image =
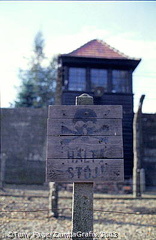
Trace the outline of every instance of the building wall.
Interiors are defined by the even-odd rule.
[[[2,109],[1,114],[1,162],[0,166],[4,167],[4,179],[6,183],[27,184],[44,184],[45,180],[45,170],[46,148],[46,137],[47,115],[47,109],[39,109],[21,108],[16,109]],[[147,186],[156,186],[156,118],[156,114],[143,114],[143,143],[142,166],[145,170],[146,180]],[[124,116],[124,123],[123,125],[124,131],[129,131],[129,128],[133,128],[131,127],[132,121],[129,121],[129,115]],[[132,150],[132,146],[129,144],[128,139],[123,144],[129,148],[130,158],[133,156]],[[131,169],[133,164],[127,160],[125,163],[127,168]],[[130,134],[130,138],[132,137]]]
[[[142,122],[143,136],[143,141],[142,145],[143,149],[142,154],[142,168],[146,169],[145,170],[146,186],[152,187],[156,187],[156,114],[143,114]]]
[[[5,166],[5,179],[4,177],[6,183],[16,183],[39,184],[44,183],[45,179],[45,162],[46,140],[46,129],[47,113],[47,109],[16,108],[18,109],[2,109],[1,114],[1,162],[2,160],[1,166]]]

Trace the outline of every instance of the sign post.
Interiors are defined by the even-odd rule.
[[[65,105],[57,106],[50,106],[48,116],[48,125],[47,164],[47,181],[52,182],[70,182],[74,183],[73,194],[73,204],[72,219],[73,223],[72,230],[72,239],[86,239],[93,240],[93,182],[103,182],[107,181],[120,182],[124,180],[123,150],[122,133],[122,106],[102,105],[93,105],[93,98],[87,94],[83,94],[76,98],[76,105],[74,106]]]
[[[73,184],[73,196],[72,217],[72,238],[73,240],[77,240],[79,236],[73,236],[78,234],[79,233],[81,237],[81,239],[86,239],[92,240],[93,238],[91,234],[89,233],[93,233],[93,182],[85,183],[86,182],[80,183],[76,182],[74,183]],[[77,97],[76,98],[76,105],[93,105],[93,97],[90,96],[86,94],[82,94],[81,96]],[[86,234],[88,236],[85,236],[85,232]]]

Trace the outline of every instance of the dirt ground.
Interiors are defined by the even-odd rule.
[[[59,215],[58,219],[49,216],[48,211],[48,193],[47,189],[39,189],[35,190],[31,189],[10,189],[8,188],[4,191],[0,191],[0,223],[1,221],[0,230],[0,239],[65,239],[69,238],[72,225],[72,192],[63,191],[59,192]],[[156,240],[156,195],[150,195],[148,194],[144,195],[142,199],[133,199],[131,195],[121,196],[112,196],[101,194],[94,194],[94,239],[101,239],[138,240]]]

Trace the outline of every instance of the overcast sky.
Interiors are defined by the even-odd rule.
[[[144,101],[143,112],[147,113],[156,112],[156,22],[156,2],[103,2],[99,1],[77,2],[44,2],[4,2],[0,2],[0,48],[1,66],[0,70],[1,80],[1,107],[9,107],[11,102],[16,99],[17,90],[15,87],[20,85],[20,81],[18,78],[18,72],[19,68],[25,68],[28,60],[32,54],[32,48],[35,35],[39,30],[42,31],[45,41],[45,54],[49,57],[59,53],[67,53],[73,50],[87,42],[93,39],[100,39],[124,53],[132,57],[143,59],[133,74],[133,86],[135,105],[135,111],[141,94],[147,95]]]

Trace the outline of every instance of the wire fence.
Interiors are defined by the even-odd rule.
[[[57,208],[43,207],[43,208],[36,205],[35,209],[32,204],[32,207],[30,201],[28,206],[27,206],[25,210],[21,205],[21,204],[25,204],[21,198],[20,202],[14,200],[13,206],[9,201],[6,206],[3,206],[3,208],[19,208],[17,209],[0,209],[0,221],[4,222],[11,221],[9,222],[16,221],[18,222],[23,221],[28,221],[32,220],[43,221],[53,221],[53,218],[54,219],[50,213],[54,212],[55,210],[58,212],[58,216],[61,220],[62,216],[64,220],[64,218],[72,219],[72,207],[65,207],[61,206]],[[98,219],[100,219],[109,215],[114,218],[115,217],[122,216],[122,215],[128,218],[128,217],[133,216],[139,217],[139,219],[144,219],[140,217],[147,216],[152,217],[152,215],[155,219],[156,213],[156,206],[155,208],[152,200],[152,206],[147,207],[147,205],[141,207],[140,204],[132,207],[133,203],[129,205],[131,209],[130,211],[125,210],[124,202],[120,203],[123,204],[123,210],[113,209],[115,210],[109,210],[109,206],[112,208],[109,204],[104,210],[104,207],[97,208],[96,205],[96,201],[95,204],[95,208],[93,208],[93,212],[95,215],[95,220],[98,215]],[[95,198],[95,200],[105,201],[112,200],[122,200],[122,201],[127,198],[118,199],[114,197],[113,199],[111,198],[104,197],[102,198]],[[32,196],[24,195],[20,197],[26,197],[26,201],[29,200],[33,201],[34,200],[29,198],[35,198],[35,196]],[[131,196],[132,197],[127,199],[132,200],[142,200],[142,198],[134,198]],[[60,198],[64,201],[65,196],[60,196]],[[152,198],[156,203],[156,198]],[[147,201],[151,199],[150,198],[146,198]],[[64,204],[63,202],[60,202],[60,205]],[[71,194],[68,198],[72,198]],[[46,201],[46,204],[48,204],[48,201]],[[69,201],[68,203],[66,202],[65,204],[69,204]],[[36,204],[38,203],[34,201],[35,203]],[[5,204],[5,200],[4,198],[4,202]],[[44,199],[44,203],[45,205],[45,201]],[[115,206],[116,202],[114,202]],[[100,202],[97,203],[100,204]]]
[[[150,213],[144,212],[138,212],[140,211],[135,212],[131,212],[117,211],[112,211],[100,209],[95,209],[92,211],[97,212],[109,213],[118,214],[125,214],[140,215],[145,215],[149,214],[149,215],[153,214],[151,215],[156,215],[156,212],[152,212],[152,210]],[[0,210],[1,213],[15,213],[13,212],[22,213],[27,213],[42,212],[48,212],[52,210],[52,209],[37,209],[35,210]],[[65,210],[72,210],[72,208],[61,208],[57,209],[53,208],[54,211],[55,210],[59,211],[62,210],[60,211]]]

